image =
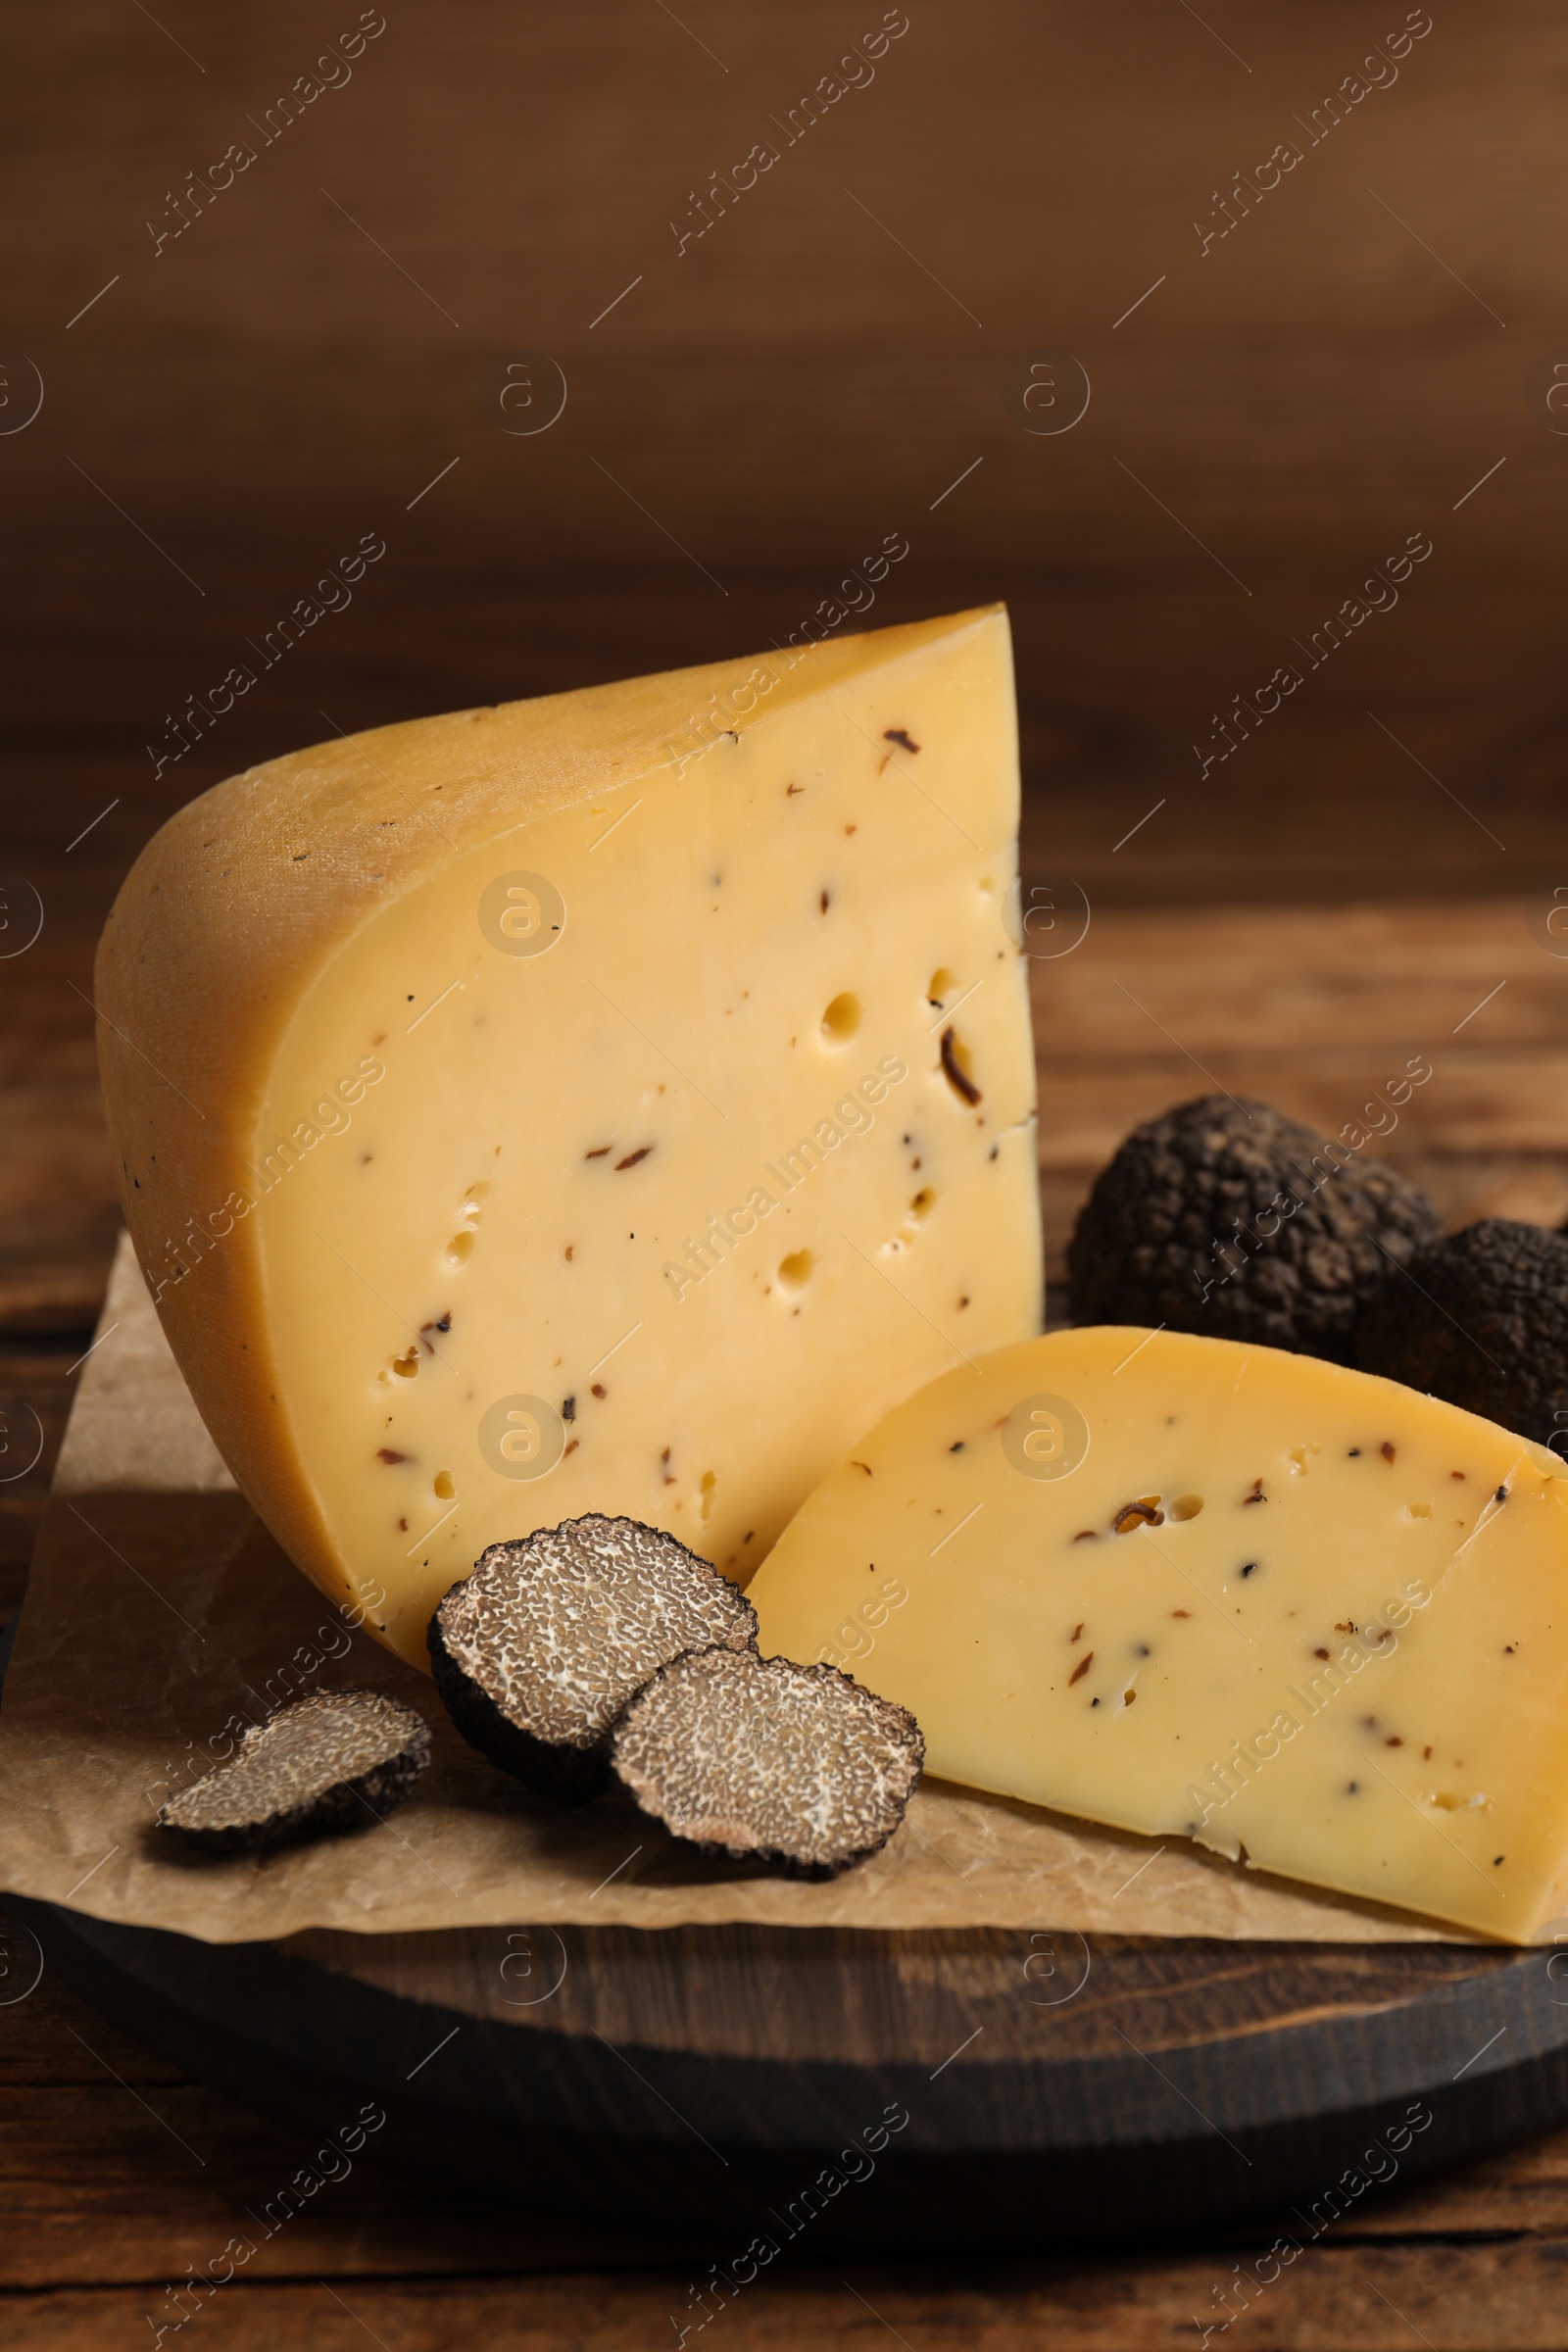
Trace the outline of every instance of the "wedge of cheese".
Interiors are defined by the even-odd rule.
[[[1026,979],[1004,913],[1014,872],[1018,784],[1007,621],[995,609],[742,662],[388,728],[287,757],[218,787],[178,814],[144,852],[114,907],[96,966],[102,1071],[126,1217],[167,1332],[206,1422],[246,1494],[298,1566],[418,1663],[434,1604],[489,1544],[591,1510],[653,1523],[743,1581],[853,1433],[952,1361],[1039,1329],[1041,1270]]]
[[[1568,1907],[1568,1467],[1546,1448],[1400,1385],[1283,1351],[1184,1335],[1096,1326],[1034,1340],[942,1375],[862,1439],[803,1507],[751,1585],[763,1653],[831,1660],[918,1717],[931,1773],[1154,1837],[1185,1836],[1254,1866],[1434,1916],[1499,1938],[1530,1941]]]

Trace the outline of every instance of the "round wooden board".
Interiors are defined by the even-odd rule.
[[[12,1897],[12,1917],[37,1934],[49,1967],[130,2034],[244,2099],[332,2132],[370,2098],[386,2109],[377,2153],[514,2201],[711,2236],[716,2253],[805,2234],[804,2252],[1053,2246],[1277,2213],[1302,2241],[1393,2170],[1403,2182],[1568,2119],[1568,1983],[1560,1954],[1435,1944],[1272,1944],[989,1932],[885,1934],[730,1928],[504,1930],[385,1936],[311,1933],[277,1943],[212,1945]]]

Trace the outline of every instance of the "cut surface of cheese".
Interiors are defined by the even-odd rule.
[[[420,1666],[432,1608],[488,1545],[592,1511],[649,1522],[743,1581],[847,1439],[957,1356],[1039,1330],[1041,1275],[1027,988],[1004,909],[1014,876],[1018,785],[1007,620],[997,608],[780,654],[378,730],[274,760],[191,803],[150,843],[118,899],[98,955],[101,1063],[125,1214],[164,1324],[206,1423],[250,1501],[299,1566]]]
[[[1568,1904],[1568,1467],[1546,1448],[1398,1384],[1275,1349],[1185,1335],[1095,1326],[1011,1346],[937,1379],[860,1440],[801,1509],[751,1585],[762,1653],[830,1660],[916,1715],[932,1774],[1152,1836],[1184,1835],[1251,1865],[1523,1942],[1538,1936]]]

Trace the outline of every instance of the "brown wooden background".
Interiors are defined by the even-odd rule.
[[[1036,971],[1044,1064],[1060,1109],[1044,1152],[1054,1259],[1092,1170],[1130,1120],[1219,1078],[1338,1125],[1389,1052],[1444,1051],[1394,1150],[1457,1220],[1495,1207],[1555,1221],[1568,1205],[1564,971],[1527,925],[1568,860],[1568,677],[1561,653],[1568,443],[1545,393],[1568,343],[1568,22],[1550,0],[1438,0],[1397,74],[1310,145],[1312,113],[1407,16],[1402,0],[906,0],[907,31],[792,146],[777,123],[884,13],[823,0],[610,0],[575,8],[392,0],[351,73],[265,148],[253,125],[360,11],[300,0],[245,11],[203,0],[55,0],[4,26],[0,460],[0,882],[42,895],[43,937],[0,969],[0,1415],[20,1446],[30,1401],[50,1440],[37,1471],[0,1486],[0,1614],[21,1592],[27,1542],[115,1231],[85,1003],[92,941],[121,874],[173,805],[241,766],[331,731],[741,652],[790,632],[889,531],[910,543],[867,617],[875,623],[1004,596],[1017,631],[1031,876],[1087,893],[1099,926],[1081,957]],[[142,2327],[135,2280],[172,2278],[289,2152],[283,2135],[138,2057],[50,1986],[0,2019],[5,2325],[38,2346],[116,2341]],[[1256,2343],[1564,2344],[1565,2157],[1555,2142],[1344,2239],[1252,2334]],[[417,2228],[409,2193],[366,2172],[309,2251],[387,2345],[652,2341],[664,2333],[663,2284],[608,2284],[572,2265],[653,2259],[456,2212]],[[861,2280],[872,2314],[829,2280],[734,2316],[737,2342],[1170,2342],[1213,2267],[1186,2261]],[[387,556],[187,757],[156,777],[147,747],[368,529]],[[1413,532],[1434,543],[1392,612],[1373,615],[1234,757],[1201,779],[1193,749]],[[278,2279],[206,2322],[225,2341],[361,2340],[325,2288]],[[783,150],[771,171],[680,257],[668,222],[762,138]],[[156,255],[146,222],[237,138],[260,150],[250,169]],[[1093,392],[1070,432],[1031,432],[1029,365],[1070,353]],[[519,435],[501,390],[526,358],[568,398],[549,430]],[[1221,240],[1219,198],[1289,138],[1303,160]],[[127,2086],[188,2122],[216,2170],[193,2175]],[[1457,1037],[1452,1025],[1501,978],[1508,990]]]
[[[742,157],[884,12],[816,0],[784,11],[751,0],[607,0],[579,9],[398,0],[355,66],[156,258],[146,221],[239,136],[358,12],[290,0],[262,13],[175,0],[154,22],[127,0],[59,0],[8,26],[6,340],[42,371],[42,414],[0,443],[14,860],[53,881],[73,833],[117,795],[121,805],[74,856],[109,884],[169,807],[243,764],[343,727],[743,650],[788,631],[890,530],[911,543],[873,617],[1004,594],[1016,621],[1036,857],[1068,860],[1092,889],[1146,901],[1250,895],[1266,844],[1276,893],[1379,894],[1498,886],[1501,852],[1364,715],[1369,709],[1525,862],[1547,850],[1566,787],[1559,612],[1568,443],[1545,407],[1546,368],[1567,343],[1568,181],[1560,164],[1568,24],[1551,0],[1443,7],[1385,86],[1309,147],[1311,112],[1408,13],[1400,0],[1215,1],[1198,17],[1179,0],[920,0],[875,69],[678,259],[668,220]],[[390,549],[357,593],[157,786],[144,747],[368,527]],[[1435,554],[1238,758],[1200,786],[1191,747],[1415,530]],[[1093,382],[1090,411],[1070,433],[1033,435],[1022,402],[1030,355],[1071,351]],[[570,386],[557,425],[514,438],[499,400],[507,364],[550,353]],[[1192,223],[1288,137],[1304,159],[1206,254]],[[1112,845],[1161,796],[1168,807],[1111,864]]]

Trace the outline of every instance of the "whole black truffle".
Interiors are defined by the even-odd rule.
[[[157,1828],[175,1834],[194,1848],[217,1853],[261,1849],[379,1820],[407,1796],[428,1764],[432,1740],[426,1722],[414,1708],[381,1690],[319,1690],[287,1704],[244,1734],[233,1756],[167,1801],[156,1817]]]
[[[1134,1130],[1100,1176],[1080,1215],[1067,1252],[1073,1322],[1145,1325],[1273,1346],[1343,1362],[1351,1360],[1357,1319],[1399,1269],[1438,1237],[1439,1219],[1426,1196],[1387,1166],[1358,1155],[1342,1141],[1326,1142],[1266,1104],[1215,1095],[1179,1106]]]
[[[1529,1223],[1489,1218],[1446,1238],[1416,1259],[1368,1310],[1359,1329],[1356,1357],[1359,1368],[1397,1380],[1477,1413],[1518,1434],[1568,1452],[1568,1238]]]
[[[923,1765],[924,1741],[912,1716],[824,1662],[804,1667],[786,1660],[716,1648],[687,1654],[661,1669],[629,1701],[611,1739],[612,1769],[642,1810],[662,1822],[673,1836],[709,1854],[763,1861],[791,1876],[829,1879],[880,1849],[898,1828]]]
[[[452,1588],[431,1619],[427,1641],[437,1690],[461,1736],[498,1767],[563,1802],[587,1801],[607,1787],[609,1731],[626,1702],[656,1670],[684,1651],[716,1643],[741,1651],[756,1642],[757,1614],[736,1586],[671,1536],[635,1521],[591,1514],[487,1548],[468,1577]]]

